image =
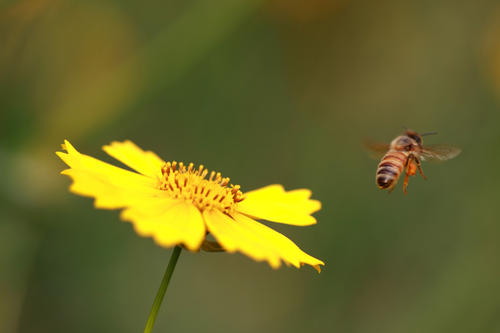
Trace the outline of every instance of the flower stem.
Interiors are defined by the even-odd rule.
[[[157,315],[162,302],[170,280],[181,252],[181,247],[176,246],[173,250],[170,260],[165,272],[160,286],[158,290],[151,309],[144,331],[144,333],[150,333],[154,325],[155,321]]]

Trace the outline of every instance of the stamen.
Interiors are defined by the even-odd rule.
[[[186,200],[191,202],[201,211],[215,209],[231,215],[234,211],[237,203],[243,201],[244,197],[239,185],[228,185],[230,180],[228,177],[223,178],[220,172],[210,171],[202,165],[195,169],[193,162],[186,165],[182,162],[171,161],[164,164],[161,169],[162,177],[159,178],[159,183],[158,188],[169,193],[173,198]]]

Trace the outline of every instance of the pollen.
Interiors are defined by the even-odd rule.
[[[197,169],[192,162],[187,167],[181,162],[174,161],[165,163],[162,167],[161,171],[162,175],[159,180],[159,189],[166,191],[175,199],[183,199],[192,203],[201,211],[215,209],[230,215],[234,212],[237,203],[244,200],[244,196],[240,189],[240,185],[233,185],[229,183],[230,179],[226,177],[222,177],[221,173],[213,171],[209,172],[202,164]]]

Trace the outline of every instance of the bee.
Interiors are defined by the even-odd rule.
[[[406,129],[404,133],[392,140],[390,144],[376,144],[370,143],[366,145],[371,151],[380,154],[384,154],[377,168],[376,177],[376,185],[381,189],[388,189],[390,194],[395,186],[404,170],[405,176],[403,186],[404,193],[407,194],[407,189],[409,177],[416,175],[417,169],[423,179],[427,179],[423,173],[421,165],[421,161],[444,161],[455,157],[460,154],[461,149],[451,145],[428,145],[424,146],[422,137],[427,135],[438,134],[434,132],[421,135],[412,130]]]

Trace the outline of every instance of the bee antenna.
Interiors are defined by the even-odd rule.
[[[406,126],[402,126],[402,127],[406,132],[408,129],[408,127]]]
[[[429,132],[421,134],[421,136],[433,135],[437,135],[439,133],[437,132]]]

